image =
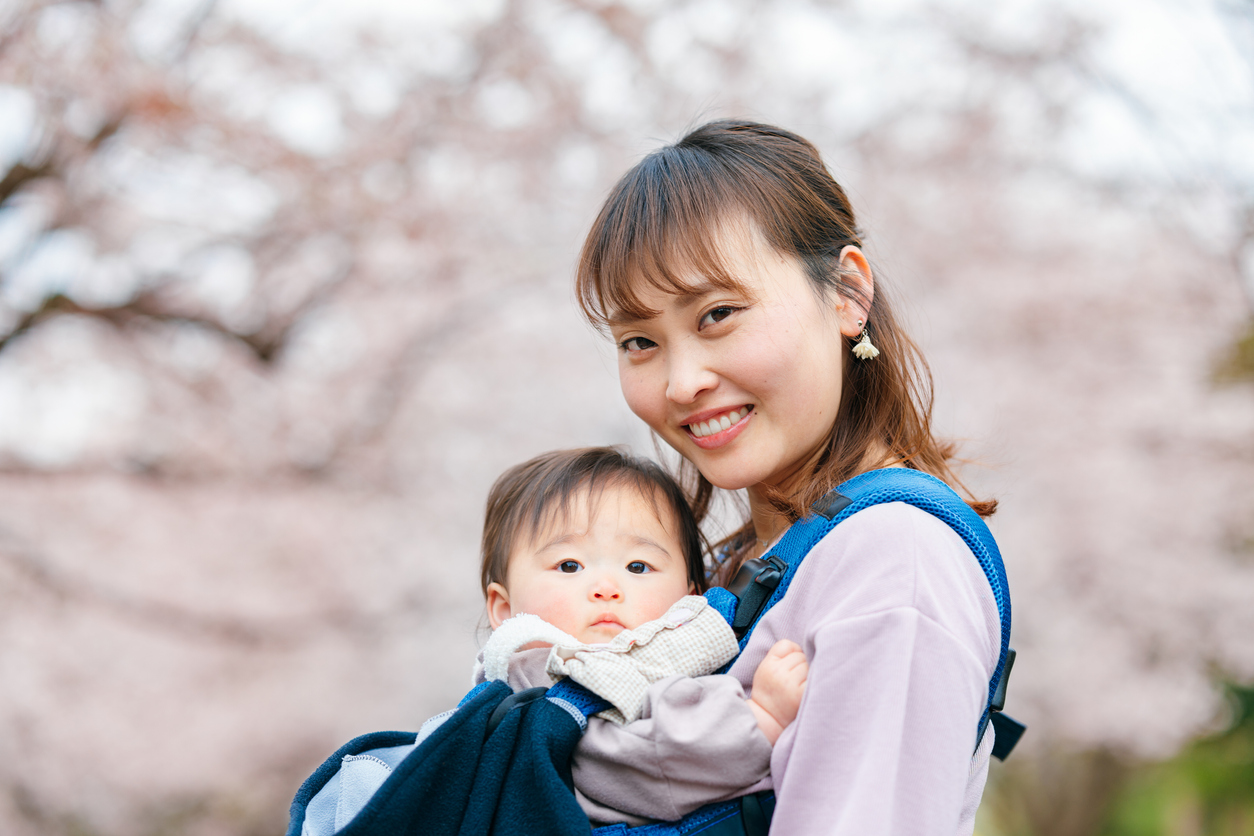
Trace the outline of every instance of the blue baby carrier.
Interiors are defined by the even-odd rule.
[[[632,836],[767,836],[775,798],[769,791],[706,806],[675,822],[661,822],[632,828],[619,824],[593,829],[574,797],[570,760],[590,716],[611,706],[569,679],[548,688],[535,688],[514,693],[504,681],[485,682],[475,687],[452,712],[428,722],[421,732],[380,732],[355,738],[330,757],[301,787],[292,804],[288,836]],[[936,516],[959,534],[979,561],[993,591],[1001,621],[1000,657],[974,738],[976,750],[990,722],[996,731],[992,755],[1003,760],[1023,733],[1025,727],[1001,713],[1015,653],[1009,646],[1011,619],[1009,591],[1000,552],[984,521],[943,482],[913,469],[892,468],[866,472],[844,483],[813,506],[813,514],[795,523],[765,556],[748,561],[727,589],[712,588],[705,597],[732,625],[743,651],[759,618],[784,596],[804,557],[833,527],[867,506],[902,501]]]

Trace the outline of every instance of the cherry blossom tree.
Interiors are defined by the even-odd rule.
[[[994,768],[987,828],[1054,834],[1093,833],[1123,771],[1225,723],[1219,680],[1254,681],[1254,467],[1254,386],[1226,369],[1254,311],[1254,148],[1248,5],[907,3],[600,0],[486,0],[457,4],[338,4],[16,0],[0,7],[0,597],[1,828],[12,833],[274,833],[298,782],[344,739],[373,728],[413,728],[461,695],[482,626],[475,568],[482,502],[497,472],[545,448],[620,442],[651,453],[649,435],[620,401],[611,346],[578,319],[569,288],[579,242],[608,186],[641,154],[709,117],[737,114],[785,125],[814,140],[855,200],[882,285],[903,300],[935,372],[939,424],[964,442],[971,486],[1003,501],[993,523],[1010,566],[1019,654],[1009,705],[1032,729],[1009,766]]]

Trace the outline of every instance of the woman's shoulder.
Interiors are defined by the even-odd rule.
[[[820,557],[815,563],[830,569],[883,573],[944,571],[976,563],[973,554],[959,535],[945,522],[924,510],[904,502],[888,502],[868,507],[854,514],[832,528],[813,548],[803,564],[803,568],[814,557]]]
[[[797,605],[823,615],[824,619],[845,619],[898,608],[912,610],[952,630],[983,637],[1001,630],[991,587],[972,551],[949,525],[926,511],[905,503],[896,502],[867,507],[837,525],[810,550],[790,584],[788,595]]]

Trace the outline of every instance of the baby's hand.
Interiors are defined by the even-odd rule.
[[[752,698],[748,702],[758,721],[758,725],[773,745],[784,728],[794,720],[797,714],[808,673],[808,663],[801,647],[792,641],[781,640],[773,646],[758,667],[753,678]]]

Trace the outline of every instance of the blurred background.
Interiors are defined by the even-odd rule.
[[[1008,764],[994,764],[977,832],[984,835],[1254,834],[1254,18],[1251,0],[321,0],[102,0],[91,2],[0,1],[0,833],[61,836],[278,834],[298,783],[344,740],[371,729],[413,729],[463,694],[482,629],[476,550],[485,491],[501,469],[549,448],[617,442],[653,456],[650,436],[620,401],[612,348],[578,317],[570,287],[580,242],[610,184],[643,154],[711,117],[742,116],[780,124],[814,140],[857,206],[881,283],[897,295],[934,368],[940,428],[962,442],[970,485],[1003,503],[992,522],[1010,567],[1018,658],[1008,707],[1031,731]]]

